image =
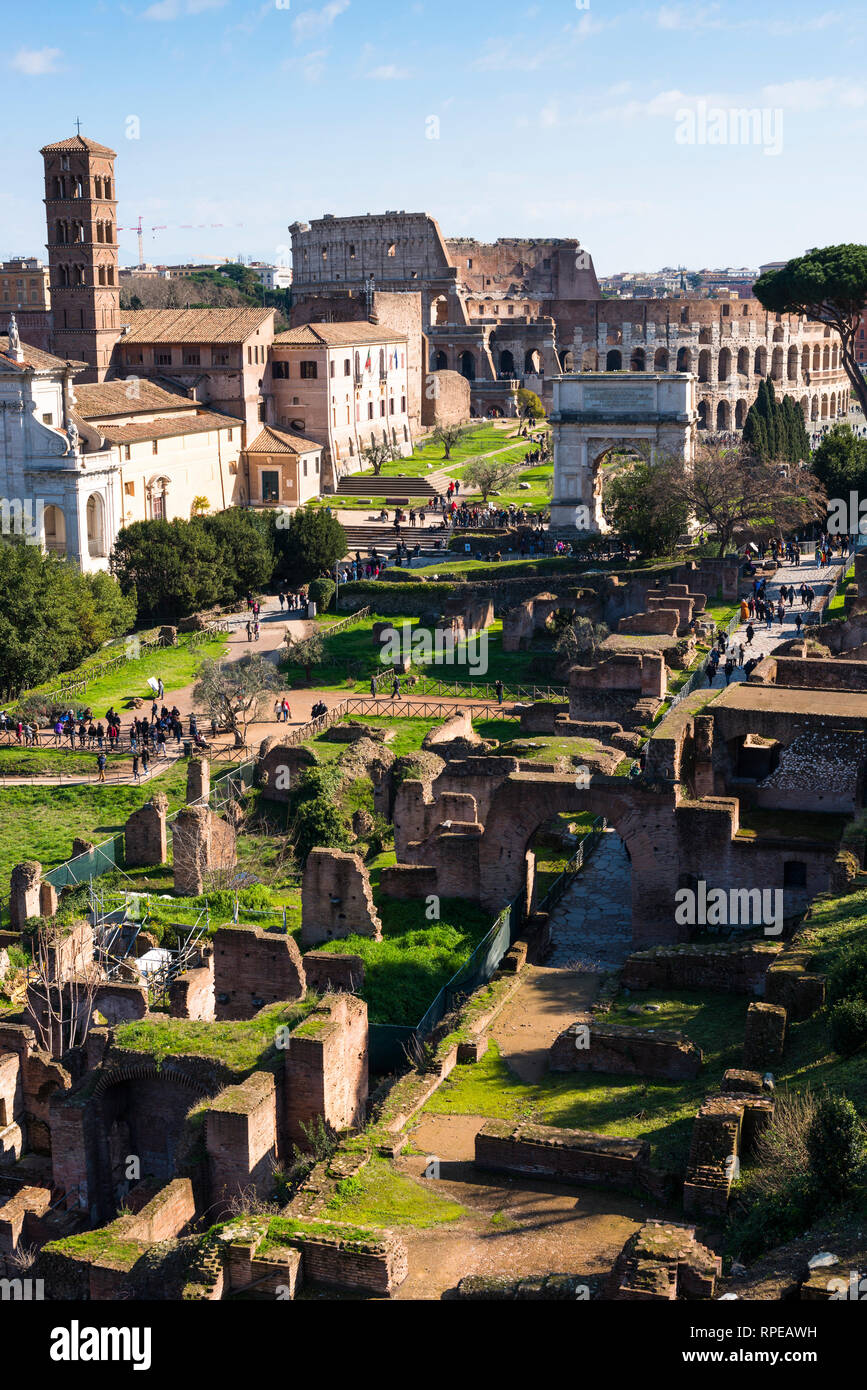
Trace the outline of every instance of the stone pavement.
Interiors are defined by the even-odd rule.
[[[553,950],[545,961],[547,967],[601,973],[620,967],[632,948],[631,909],[631,865],[624,845],[616,831],[610,829],[605,833],[583,869],[550,915]]]
[[[817,597],[828,593],[838,576],[851,562],[851,557],[844,561],[836,559],[825,569],[815,564],[814,554],[811,549],[809,553],[804,552],[800,565],[785,564],[779,568],[766,587],[767,595],[777,602],[781,586],[794,586],[796,592],[794,606],[786,604],[783,625],[774,618],[771,628],[757,618],[752,621],[755,631],[752,643],[747,645],[746,624],[740,625],[729,638],[727,652],[744,645],[746,658],[767,656],[780,645],[797,637],[796,614],[802,617],[801,635],[809,635],[811,630],[821,630],[821,626],[803,605],[798,590],[802,582],[814,588]],[[722,667],[724,656],[712,687],[725,688],[726,682]],[[746,678],[743,667],[738,666],[731,677],[732,681],[742,681]]]

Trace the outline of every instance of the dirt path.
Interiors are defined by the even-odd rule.
[[[589,1007],[598,993],[599,977],[589,973],[535,966],[526,969],[524,981],[492,1027],[491,1033],[503,1058],[521,1080],[528,1083],[538,1082],[546,1072],[548,1051],[556,1037],[575,1020],[578,1014]]]
[[[467,1208],[467,1215],[453,1223],[428,1229],[402,1228],[401,1233],[409,1252],[409,1276],[395,1296],[399,1301],[441,1299],[466,1275],[527,1275],[556,1272],[600,1277],[606,1274],[626,1240],[649,1215],[642,1201],[625,1195],[484,1173],[473,1166],[474,1137],[485,1121],[481,1116],[424,1116],[413,1132],[414,1145],[425,1152],[395,1160],[399,1169],[419,1182],[435,1180],[422,1178],[430,1156],[438,1157],[440,1164],[437,1192]]]

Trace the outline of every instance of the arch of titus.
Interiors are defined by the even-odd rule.
[[[615,447],[635,448],[652,460],[662,455],[693,461],[698,417],[695,376],[691,373],[647,374],[587,372],[553,379],[553,409],[550,414],[554,446],[554,489],[551,511],[551,528],[572,528],[598,533],[606,527],[602,512],[602,459]]]

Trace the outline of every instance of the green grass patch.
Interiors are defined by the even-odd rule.
[[[91,707],[97,718],[102,718],[111,706],[120,707],[125,699],[139,695],[150,704],[153,694],[147,683],[148,677],[162,678],[167,694],[193,682],[203,661],[208,658],[217,659],[224,655],[229,640],[224,633],[205,643],[190,648],[190,634],[181,634],[178,639],[178,646],[158,649],[136,660],[127,662],[118,670],[90,681],[84,694],[73,696],[70,703],[76,710]],[[56,687],[59,681],[55,680],[27,694],[38,694]],[[82,676],[99,664],[98,656],[81,668]],[[63,679],[79,679],[79,672],[69,672]],[[112,650],[102,653],[104,660],[111,658]]]
[[[31,748],[15,745],[0,746],[0,777],[29,777],[65,775],[71,777],[84,774],[94,776],[97,770],[96,761],[99,750],[95,744],[90,751],[66,752],[59,748],[49,747]],[[107,739],[104,748],[109,770],[129,761],[128,754],[109,754]]]
[[[276,1051],[276,1031],[279,1026],[296,1027],[317,1005],[317,997],[312,995],[302,1002],[294,1004],[277,1004],[264,1010],[255,1018],[243,1021],[213,1022],[166,1018],[131,1022],[119,1025],[114,1032],[117,1046],[152,1056],[158,1065],[171,1056],[196,1055],[220,1061],[232,1072],[243,1075],[259,1065]]]
[[[339,941],[326,943],[319,948],[336,953],[359,955],[364,962],[365,980],[362,993],[368,1004],[370,1023],[414,1026],[419,1022],[439,991],[458,970],[492,926],[491,914],[461,899],[441,898],[439,921],[428,921],[425,900],[399,901],[383,897],[377,893],[379,872],[396,861],[393,853],[384,853],[371,865],[371,880],[383,929],[382,942],[354,935]]]
[[[460,1219],[465,1213],[464,1207],[436,1193],[436,1183],[418,1182],[400,1172],[388,1160],[374,1155],[358,1175],[342,1180],[327,1205],[328,1215],[337,1219],[381,1228],[410,1227],[425,1229]]]
[[[70,858],[73,837],[78,836],[99,843],[122,831],[128,817],[160,790],[168,797],[170,813],[180,808],[186,801],[186,762],[171,764],[165,774],[140,786],[17,787],[4,789],[0,794],[0,879],[7,881],[13,866],[23,860],[36,859],[48,870]]]

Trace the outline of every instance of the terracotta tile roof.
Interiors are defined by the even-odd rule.
[[[307,324],[277,335],[274,339],[274,346],[349,346],[361,344],[376,344],[396,342],[406,342],[406,335],[385,327],[358,322]]]
[[[98,426],[99,433],[110,443],[121,444],[207,432],[222,429],[234,428],[241,429],[243,424],[239,419],[213,413],[204,413],[196,416],[159,419],[155,421],[113,426],[112,425]]]
[[[148,380],[133,377],[132,381],[118,380],[87,384],[77,384],[74,389],[78,411],[86,419],[95,419],[116,415],[126,415],[143,412],[189,410],[198,410],[198,403],[182,392],[168,390]],[[134,380],[134,394],[129,395]]]
[[[67,364],[66,360],[48,353],[22,342],[21,347],[24,357],[24,362],[17,362],[8,356],[9,340],[8,335],[0,335],[0,370],[6,369],[17,371],[63,369]],[[69,365],[78,370],[84,370],[88,364],[78,361],[72,361]]]
[[[324,449],[322,445],[302,437],[276,429],[270,426],[265,426],[252,444],[248,446],[245,452],[269,454],[286,453],[297,455],[315,450],[320,451]]]
[[[129,343],[241,343],[274,316],[275,309],[241,308],[222,309],[165,309],[121,310],[121,324],[129,329],[119,340],[119,346]]]
[[[61,141],[48,144],[40,150],[40,154],[58,151],[85,151],[95,154],[116,157],[116,152],[109,148],[81,135],[77,135]]]

